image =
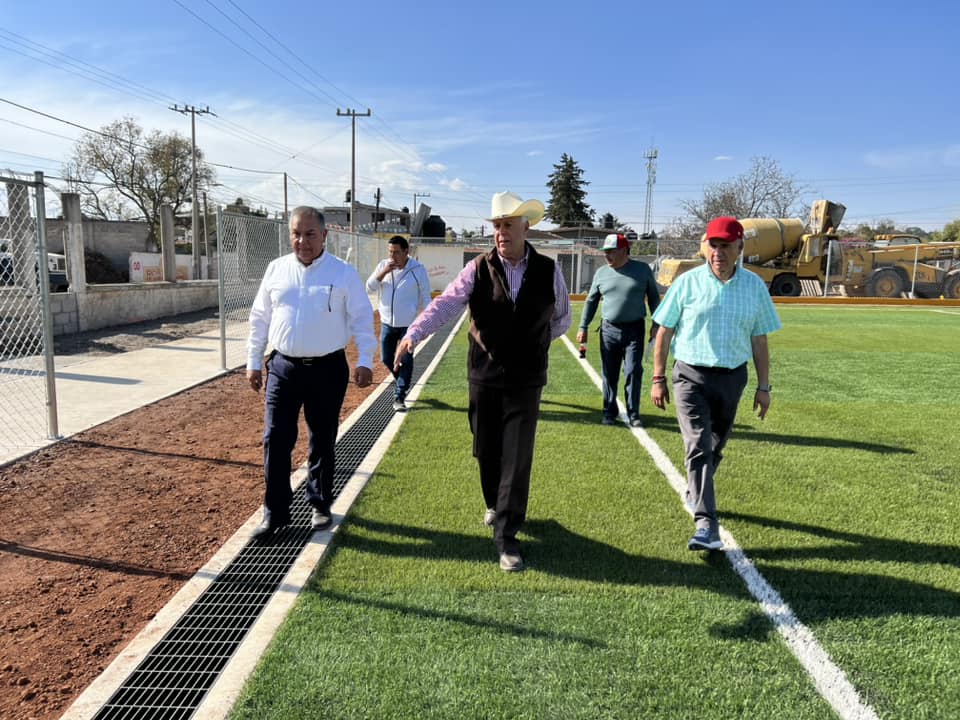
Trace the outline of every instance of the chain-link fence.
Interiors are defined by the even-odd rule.
[[[0,419],[0,461],[21,452],[38,447],[58,435],[47,263],[44,221],[44,190],[42,174],[37,173],[33,180],[12,176],[0,177]]]
[[[330,229],[327,234],[326,249],[336,256],[353,265],[357,268],[362,280],[366,280],[376,267],[379,261],[385,257],[387,252],[387,241],[374,236],[340,230]]]
[[[246,363],[246,341],[249,330],[248,324],[249,312],[268,263],[290,251],[288,225],[285,221],[229,212],[217,209],[217,275],[220,289],[221,363],[224,369],[238,367]],[[372,236],[332,229],[327,234],[325,250],[355,266],[363,280],[372,272],[386,250],[386,241]]]
[[[245,365],[249,312],[266,268],[270,261],[289,251],[286,221],[228,212],[217,208],[217,275],[219,286],[219,306],[221,338],[221,366],[226,369]]]

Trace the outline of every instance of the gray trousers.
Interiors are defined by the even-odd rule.
[[[677,360],[672,373],[676,410],[686,453],[685,457],[688,481],[687,502],[693,509],[696,527],[716,527],[717,522],[714,476],[723,456],[723,451],[733,427],[738,405],[748,379],[746,363],[734,369],[694,366]]]

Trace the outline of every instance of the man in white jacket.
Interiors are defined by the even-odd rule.
[[[409,256],[409,243],[403,236],[395,236],[388,241],[389,258],[381,261],[367,280],[366,287],[369,292],[379,292],[379,311],[381,323],[381,358],[395,378],[393,410],[402,412],[406,410],[405,399],[410,387],[413,370],[413,356],[410,352],[405,354],[398,370],[394,370],[394,357],[397,344],[405,335],[407,328],[431,300],[429,277],[423,264]]]

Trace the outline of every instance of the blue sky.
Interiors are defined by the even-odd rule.
[[[478,229],[494,192],[505,189],[547,201],[546,179],[564,152],[575,158],[589,183],[587,202],[600,213],[611,212],[640,230],[647,195],[644,153],[653,143],[659,154],[652,212],[654,229],[682,214],[680,201],[701,198],[703,186],[742,173],[756,156],[770,156],[806,189],[804,199],[828,198],[847,205],[847,224],[884,218],[933,230],[960,217],[960,43],[956,41],[960,12],[955,2],[675,2],[671,3],[411,2],[319,3],[241,0],[157,0],[153,3],[2,0],[0,9],[0,97],[94,129],[129,114],[147,128],[190,134],[189,118],[167,109],[173,103],[209,106],[218,116],[197,119],[198,143],[212,163],[291,175],[290,204],[339,204],[350,185],[350,123],[336,109],[373,110],[373,117],[357,119],[357,198],[370,203],[378,186],[388,206],[412,206],[416,192],[454,228]],[[80,130],[0,102],[0,168],[58,174]],[[238,194],[272,210],[283,209],[281,176],[219,168],[215,199],[231,202]],[[99,83],[88,78],[93,68],[106,74]]]

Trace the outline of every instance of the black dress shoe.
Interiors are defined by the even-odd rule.
[[[265,519],[251,532],[250,539],[265,539],[271,537],[283,527],[289,523],[289,520],[279,521],[271,519]]]

